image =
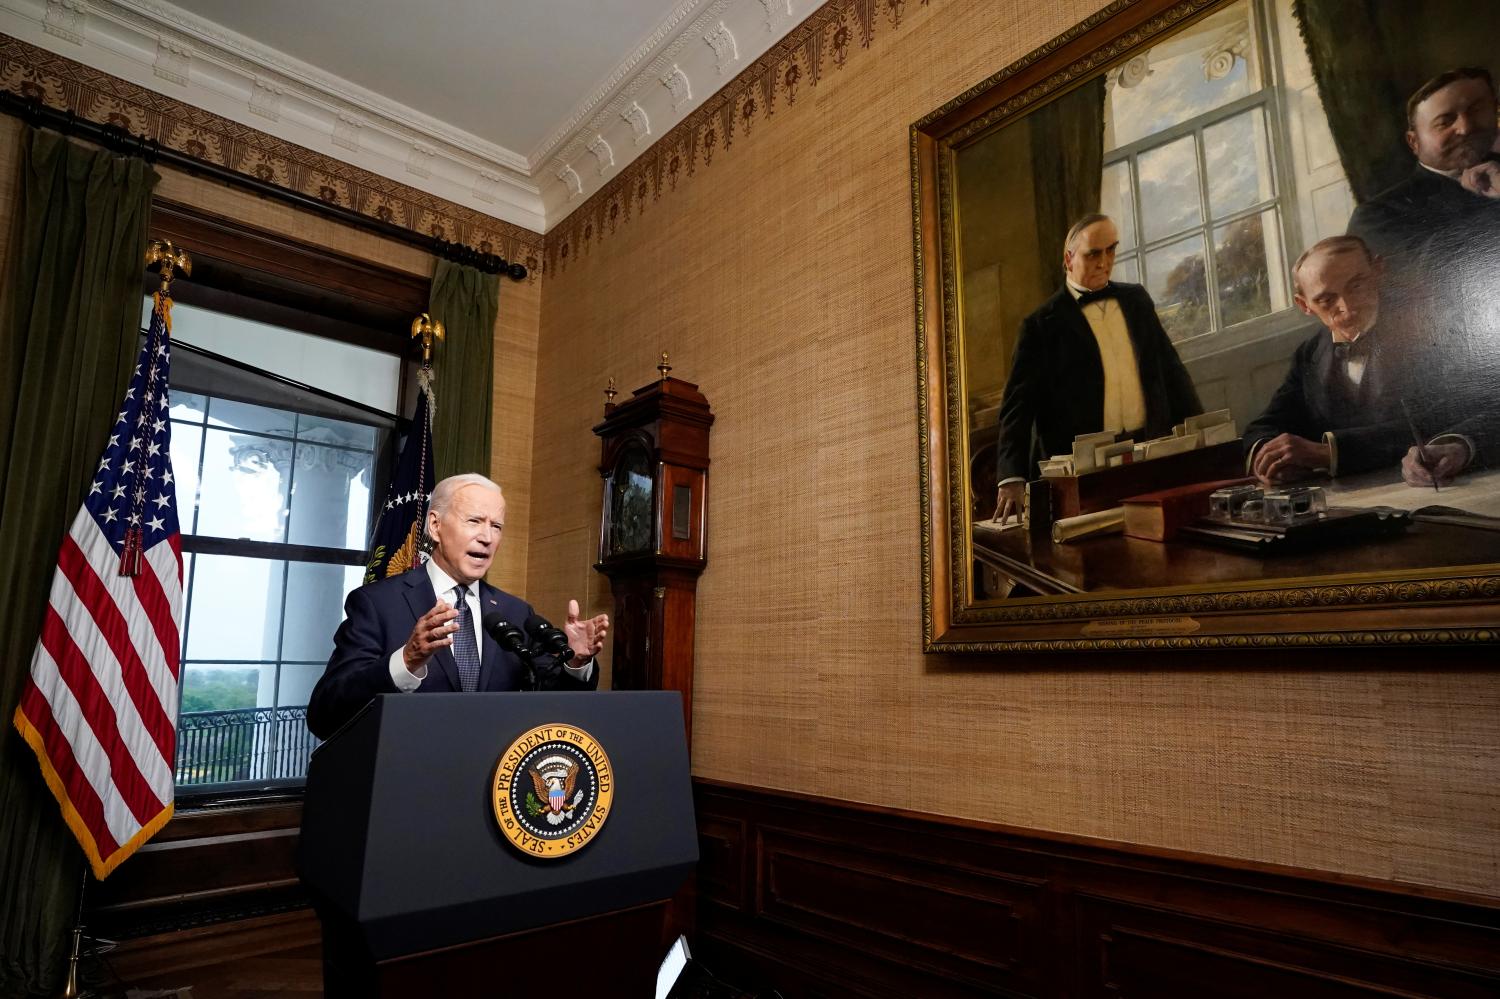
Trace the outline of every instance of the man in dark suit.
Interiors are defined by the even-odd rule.
[[[1400,310],[1414,325],[1462,328],[1475,336],[1500,334],[1493,285],[1494,268],[1500,249],[1500,164],[1496,164],[1497,100],[1492,75],[1480,67],[1461,67],[1440,74],[1414,92],[1408,102],[1406,142],[1417,160],[1412,176],[1359,205],[1351,216],[1347,233],[1361,237],[1374,255],[1385,260],[1387,311]]]
[[[1296,350],[1290,370],[1263,413],[1247,427],[1243,437],[1249,470],[1268,486],[1320,475],[1344,475],[1380,468],[1400,468],[1407,482],[1418,487],[1448,480],[1474,465],[1483,442],[1495,435],[1494,406],[1481,397],[1489,391],[1451,336],[1439,336],[1381,321],[1382,263],[1357,236],[1334,236],[1316,243],[1293,264],[1296,306],[1319,320],[1323,325]],[[1429,432],[1442,431],[1418,447],[1412,439],[1419,426]]]
[[[1065,286],[1023,321],[999,413],[997,521],[1020,513],[1024,482],[1038,475],[1038,460],[1049,455],[1070,453],[1075,436],[1109,430],[1142,439],[1170,434],[1173,425],[1203,411],[1192,381],[1161,324],[1149,294],[1139,285],[1109,281],[1118,243],[1117,228],[1108,216],[1093,213],[1076,221],[1066,237],[1064,254]]]
[[[534,614],[529,604],[482,581],[501,539],[506,505],[498,485],[473,473],[445,479],[435,486],[427,516],[427,531],[434,544],[430,560],[416,569],[351,591],[346,601],[346,617],[335,635],[335,649],[308,702],[308,725],[314,734],[325,739],[374,696],[401,692],[514,691],[525,685],[524,666],[518,657],[505,650],[479,626],[483,617],[493,611],[519,626]],[[599,677],[593,658],[602,648],[609,624],[606,614],[580,621],[577,601],[570,601],[564,631],[575,654],[568,666],[538,659],[537,680],[540,688],[594,690]]]

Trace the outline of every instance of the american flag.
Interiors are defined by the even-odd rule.
[[[37,756],[44,777],[98,878],[102,879],[170,820],[173,810],[175,736],[183,591],[181,545],[171,462],[168,388],[170,297],[156,294],[149,330],[126,396],[81,508],[62,543],[28,683],[13,720]]]

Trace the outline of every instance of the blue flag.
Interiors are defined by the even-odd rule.
[[[405,572],[423,563],[427,557],[424,526],[428,503],[435,484],[432,452],[431,389],[429,369],[423,369],[413,424],[402,449],[386,500],[380,510],[372,536],[365,580],[369,583]]]

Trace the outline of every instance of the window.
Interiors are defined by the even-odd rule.
[[[401,376],[401,357],[178,303],[173,312],[172,457],[183,535],[185,608],[181,671],[177,779],[179,789],[248,781],[259,784],[303,778],[314,741],[305,725],[308,695],[326,663],[347,592],[362,582],[373,507],[392,430]]]
[[[1296,212],[1286,168],[1271,53],[1258,5],[1245,0],[1197,23],[1109,73],[1106,80],[1105,147],[1101,210],[1117,219],[1121,235],[1115,276],[1147,286],[1169,336],[1179,341],[1222,330],[1288,309],[1291,305],[1286,232]]]
[[[151,235],[187,249],[193,256],[192,276],[173,283],[171,400],[172,454],[184,553],[184,611],[179,692],[177,787],[180,816],[222,803],[297,796],[314,742],[305,726],[305,704],[330,652],[346,593],[361,581],[375,504],[383,499],[402,414],[414,401],[415,353],[408,333],[411,317],[427,307],[430,279],[258,229],[232,218],[160,198],[152,206]],[[142,325],[146,324],[157,277],[146,275]]]

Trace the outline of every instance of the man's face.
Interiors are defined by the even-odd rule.
[[[466,586],[483,577],[493,558],[501,538],[505,513],[505,501],[500,493],[485,486],[470,484],[459,488],[450,499],[448,507],[440,513],[428,512],[428,531],[435,543],[432,556],[439,567],[458,583]]]
[[[1108,283],[1118,247],[1118,234],[1114,223],[1108,220],[1102,220],[1087,227],[1075,237],[1071,246],[1065,249],[1064,264],[1069,277],[1075,285],[1088,290],[1099,290]]]
[[[1360,249],[1339,251],[1320,251],[1307,258],[1296,276],[1299,290],[1294,299],[1300,309],[1316,318],[1329,328],[1337,342],[1352,342],[1374,325],[1378,312],[1382,268],[1379,262],[1372,262]]]
[[[1406,136],[1409,146],[1420,162],[1434,169],[1449,172],[1467,169],[1483,160],[1493,148],[1497,134],[1497,101],[1494,93],[1483,79],[1465,79],[1456,81],[1435,92],[1418,105]]]

